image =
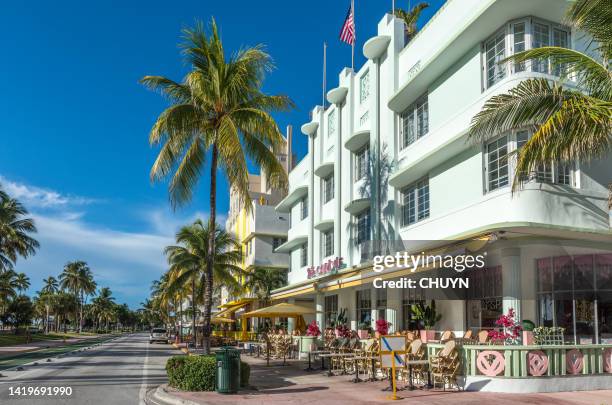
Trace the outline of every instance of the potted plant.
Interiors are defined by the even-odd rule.
[[[441,320],[442,315],[437,313],[435,304],[435,300],[432,300],[430,305],[426,305],[422,302],[411,305],[411,311],[414,319],[423,324],[425,330],[419,330],[421,339],[425,343],[428,341],[435,339],[435,330],[433,330],[435,324]]]
[[[359,324],[357,332],[360,339],[368,339],[371,333],[372,329],[370,325],[367,323],[363,322]]]
[[[381,336],[387,335],[389,327],[391,324],[384,319],[379,319],[375,322],[376,330],[375,336],[378,338]]]
[[[534,335],[535,323],[529,320],[523,320],[521,324],[522,326],[522,344],[525,345],[531,345],[535,344]]]
[[[333,325],[335,328],[336,337],[338,338],[343,337],[346,333],[347,325],[346,308],[340,310],[336,317],[335,322],[334,320]]]
[[[309,350],[300,350],[303,351],[315,351],[318,347],[317,342],[317,338],[321,335],[321,331],[316,321],[314,320],[308,325],[306,335],[300,338],[303,342],[302,348],[306,348]]]
[[[488,335],[492,342],[498,344],[516,344],[520,335],[520,331],[522,330],[522,326],[515,320],[515,313],[513,308],[509,308],[508,314],[503,314],[496,320],[495,324],[503,330],[493,330],[489,331]]]

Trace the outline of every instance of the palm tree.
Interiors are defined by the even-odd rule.
[[[115,299],[112,295],[110,288],[104,286],[99,292],[97,297],[92,300],[92,311],[98,321],[98,327],[103,320],[105,323],[105,331],[109,330],[108,329],[108,323],[114,319],[115,311],[114,306],[116,305],[114,301]]]
[[[600,60],[575,50],[549,46],[518,53],[501,62],[524,63],[528,61],[549,61],[555,71],[562,77],[554,84],[543,78],[525,80],[507,93],[495,96],[487,101],[482,111],[473,118],[469,136],[474,141],[483,142],[508,130],[530,127],[535,129],[534,134],[519,151],[513,185],[513,191],[524,181],[529,179],[528,174],[539,166],[553,161],[570,162],[581,160],[586,161],[603,156],[612,149],[612,74],[609,68],[609,61],[612,57],[612,10],[609,0],[577,0],[570,5],[567,12],[567,19],[576,30],[586,32],[595,40],[591,45],[600,56]],[[578,90],[563,85],[566,78],[575,78]]]
[[[55,296],[59,290],[59,285],[57,280],[54,276],[50,276],[43,280],[43,286],[40,293],[41,302],[44,303],[46,312],[45,327],[45,333],[48,334],[49,332],[49,315],[51,307],[53,304],[56,297]]]
[[[19,289],[19,285],[17,281],[17,273],[12,270],[5,270],[0,273],[0,314],[4,314],[5,311],[11,299],[13,299],[17,296],[17,292]]]
[[[12,269],[16,261],[18,256],[25,258],[34,254],[39,245],[37,241],[29,235],[38,232],[32,219],[24,217],[29,214],[24,206],[16,200],[10,197],[0,188],[0,271]]]
[[[83,308],[86,297],[94,293],[96,289],[96,284],[93,278],[93,274],[85,261],[74,261],[66,264],[64,270],[60,276],[60,280],[62,288],[73,292],[79,301],[79,309],[78,332],[82,333]]]
[[[196,285],[203,286],[206,298],[207,288],[212,295],[212,287],[207,287],[214,277],[215,283],[222,284],[228,288],[235,290],[241,288],[236,278],[244,272],[238,265],[242,257],[240,245],[231,235],[215,225],[211,227],[210,223],[204,223],[200,218],[191,225],[181,228],[176,236],[176,240],[179,245],[173,246],[168,246],[165,250],[170,266],[170,271],[173,275],[173,283],[180,286],[190,282],[192,287],[192,303],[193,337],[195,345],[196,304],[197,298]],[[210,256],[210,242],[213,238],[213,268],[212,277],[210,277],[207,268]],[[209,349],[208,336],[204,334],[203,345],[206,353]],[[204,305],[204,325],[206,329],[206,302],[205,298]],[[210,311],[208,321],[210,323]]]
[[[198,23],[195,28],[185,30],[184,56],[192,68],[181,84],[161,76],[146,76],[140,81],[148,88],[159,91],[170,99],[172,105],[160,114],[150,133],[149,141],[153,145],[163,145],[151,171],[152,180],[160,180],[167,177],[176,169],[169,186],[170,200],[174,207],[190,200],[205,163],[206,156],[210,151],[210,228],[214,229],[216,222],[216,182],[218,169],[223,170],[230,184],[237,192],[248,212],[252,208],[249,192],[247,157],[260,166],[268,178],[272,187],[285,188],[287,183],[287,175],[274,153],[285,140],[270,112],[287,110],[294,105],[287,96],[271,96],[260,91],[266,73],[274,68],[271,59],[261,46],[244,49],[227,58],[216,24],[213,19],[210,35],[206,33],[202,24]],[[214,232],[210,232],[208,247],[207,277],[204,292],[204,327],[205,351],[208,352],[213,288],[213,276],[215,243]]]
[[[251,272],[247,274],[245,283],[243,287],[256,295],[259,299],[265,303],[269,302],[271,295],[271,291],[287,284],[287,275],[285,269],[261,267],[257,267]]]
[[[17,273],[16,277],[15,278],[15,282],[17,286],[17,290],[21,293],[25,292],[30,286],[30,281],[28,276],[24,273]]]
[[[418,30],[417,23],[422,13],[430,5],[426,2],[422,2],[416,5],[411,8],[409,1],[408,10],[398,9],[400,8],[394,10],[394,15],[399,18],[403,20],[405,25],[405,35],[408,42],[417,34]]]

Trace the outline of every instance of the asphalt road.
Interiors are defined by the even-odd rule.
[[[67,355],[59,359],[53,358],[51,362],[39,361],[38,365],[25,365],[23,371],[2,371],[3,377],[0,377],[0,404],[79,404],[144,404],[144,398],[147,391],[168,381],[164,369],[166,361],[169,357],[180,353],[170,345],[158,343],[149,345],[148,335],[143,333],[125,336],[84,351]],[[48,391],[43,395],[42,390]]]

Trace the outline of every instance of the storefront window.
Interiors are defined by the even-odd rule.
[[[336,319],[338,311],[338,295],[331,295],[325,297],[324,314],[325,318],[325,327],[332,327],[332,322]]]
[[[494,266],[496,267],[485,268],[481,271],[470,273],[469,277],[470,287],[468,291],[468,326],[471,328],[492,328],[496,326],[495,322],[503,312],[502,285],[502,277],[501,266]]]
[[[365,323],[369,324],[371,321],[371,294],[370,290],[358,290],[356,293],[356,301],[357,317],[358,323]]]
[[[378,288],[380,289],[376,289],[376,307],[378,314],[378,318],[376,319],[386,319],[387,297],[387,290],[382,288]]]
[[[599,255],[560,256],[549,258],[541,258],[536,261],[538,286],[538,299],[539,323],[543,326],[557,326],[565,328],[565,340],[571,343],[602,343],[606,341],[612,341],[612,330],[611,326],[612,318],[612,254]]]
[[[425,299],[423,290],[420,288],[403,288],[402,291],[402,326],[403,330],[415,330],[419,329],[418,322],[412,318],[412,314],[411,307],[413,304],[424,303]]]

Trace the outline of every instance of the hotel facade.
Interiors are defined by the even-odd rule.
[[[565,0],[449,0],[408,43],[402,21],[387,13],[378,24],[378,35],[366,41],[362,51],[368,61],[356,71],[346,68],[340,72],[337,87],[326,93],[329,105],[313,107],[310,120],[300,128],[308,140],[308,153],[289,173],[289,193],[275,208],[289,219],[287,241],[274,250],[289,255],[288,286],[274,291],[273,299],[315,306],[318,325],[329,326],[341,309],[346,309],[350,329],[360,329],[382,318],[391,323],[390,332],[416,328],[409,305],[430,299],[422,288],[374,288],[375,279],[394,280],[432,273],[430,268],[415,273],[405,268],[390,268],[380,273],[373,270],[374,256],[403,250],[456,249],[467,251],[474,243],[488,252],[487,269],[474,279],[467,296],[435,300],[442,317],[435,330],[452,330],[459,337],[466,331],[494,327],[495,318],[513,308],[521,319],[528,319],[541,326],[563,326],[567,342],[612,343],[612,240],[608,203],[608,186],[612,181],[612,159],[568,163],[552,162],[539,168],[517,194],[511,191],[515,163],[511,154],[527,141],[533,129],[527,128],[502,134],[481,145],[467,139],[470,122],[490,97],[506,92],[528,78],[558,79],[559,72],[546,61],[521,64],[497,63],[518,51],[551,45],[585,51],[589,40],[563,23]]]

